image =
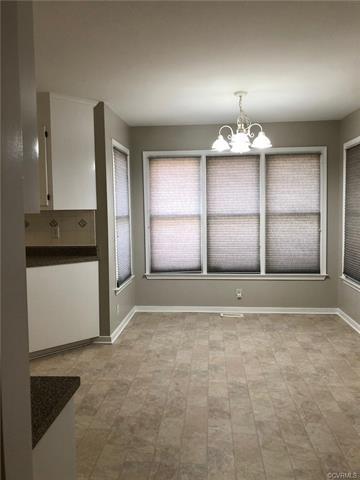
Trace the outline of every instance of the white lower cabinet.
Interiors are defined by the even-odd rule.
[[[98,261],[60,265],[55,265],[27,268],[28,321],[29,327],[29,339],[30,353],[59,346],[99,336],[99,294]]]

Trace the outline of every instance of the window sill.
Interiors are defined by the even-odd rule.
[[[135,277],[135,275],[131,275],[120,287],[115,288],[114,291],[115,295],[117,295],[131,284]]]
[[[327,274],[255,274],[251,275],[247,274],[204,274],[198,273],[200,274],[157,274],[145,274],[144,277],[151,280],[185,280],[189,279],[194,280],[266,280],[266,281],[270,280],[274,281],[278,280],[313,281],[322,281],[329,277]]]
[[[355,281],[344,275],[341,275],[340,277],[343,281],[344,284],[350,287],[355,290],[355,291],[360,292],[360,284]]]

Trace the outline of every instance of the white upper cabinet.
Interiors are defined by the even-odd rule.
[[[94,114],[93,110],[95,103],[79,99],[75,99],[49,93],[38,93],[38,116],[40,171],[40,197],[41,209],[62,210],[96,210],[95,147],[94,142]]]

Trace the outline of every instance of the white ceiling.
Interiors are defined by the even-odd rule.
[[[286,121],[340,119],[360,106],[360,2],[93,2],[39,2],[34,5],[36,71],[38,90],[106,101],[129,125],[152,125],[214,123],[236,120],[237,106],[232,93],[236,90],[248,90],[245,108],[254,121]]]

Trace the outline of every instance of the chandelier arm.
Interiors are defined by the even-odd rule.
[[[250,138],[252,138],[256,135],[250,130],[254,127],[259,127],[261,132],[262,131],[263,131],[261,124],[257,123],[251,123],[247,128],[247,133]]]
[[[231,139],[234,134],[234,132],[231,126],[227,125],[224,125],[220,127],[219,131],[219,135],[221,134],[222,130],[226,128],[230,129],[231,133],[231,135],[228,135],[227,138],[230,139]]]

